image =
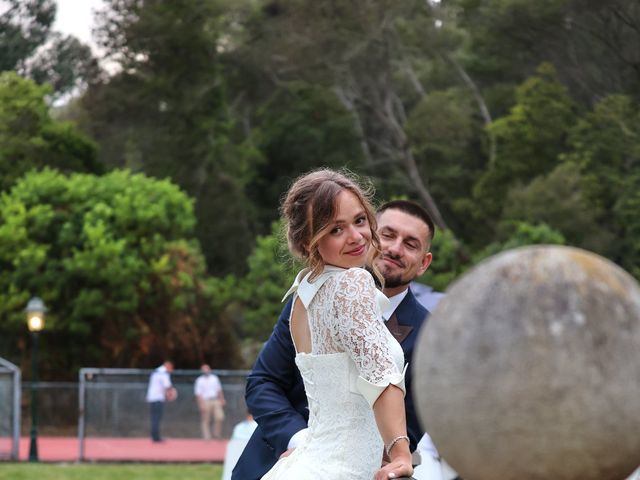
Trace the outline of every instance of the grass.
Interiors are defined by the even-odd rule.
[[[41,463],[37,464],[21,463],[0,463],[0,480],[173,480],[177,479],[200,480],[220,480],[222,476],[222,466],[211,464],[113,464],[47,464]]]

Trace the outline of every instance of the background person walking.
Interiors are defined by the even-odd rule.
[[[201,417],[201,425],[202,437],[207,440],[211,439],[210,423],[212,418],[214,425],[213,434],[214,438],[221,438],[222,426],[224,419],[224,411],[225,399],[219,377],[212,373],[209,365],[203,364],[201,367],[202,374],[196,380],[194,390]]]

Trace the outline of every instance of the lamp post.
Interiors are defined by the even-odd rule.
[[[37,386],[38,380],[38,341],[39,333],[44,327],[44,320],[46,309],[43,301],[38,297],[32,297],[29,301],[25,309],[27,316],[27,324],[32,336],[32,369],[31,392],[31,417],[32,421],[30,437],[29,462],[38,462],[37,435],[37,418],[38,396]]]

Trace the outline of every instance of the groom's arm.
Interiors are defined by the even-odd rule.
[[[405,406],[407,425],[407,434],[410,438],[410,447],[411,453],[415,451],[420,440],[424,432],[420,425],[413,400],[413,384],[412,375],[413,365],[409,363],[405,377],[405,384],[407,392],[405,399]]]
[[[254,418],[259,425],[265,439],[278,456],[288,449],[288,444],[292,436],[299,431],[307,427],[306,419],[294,406],[294,402],[299,402],[304,394],[304,389],[295,362],[295,351],[289,329],[289,318],[291,307],[291,301],[289,301],[282,312],[278,321],[270,337],[259,354],[253,369],[247,379],[247,385],[245,395],[247,405]]]

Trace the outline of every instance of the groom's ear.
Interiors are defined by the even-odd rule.
[[[431,252],[426,252],[423,257],[420,268],[418,271],[418,276],[422,275],[428,268],[432,262],[433,256]]]

